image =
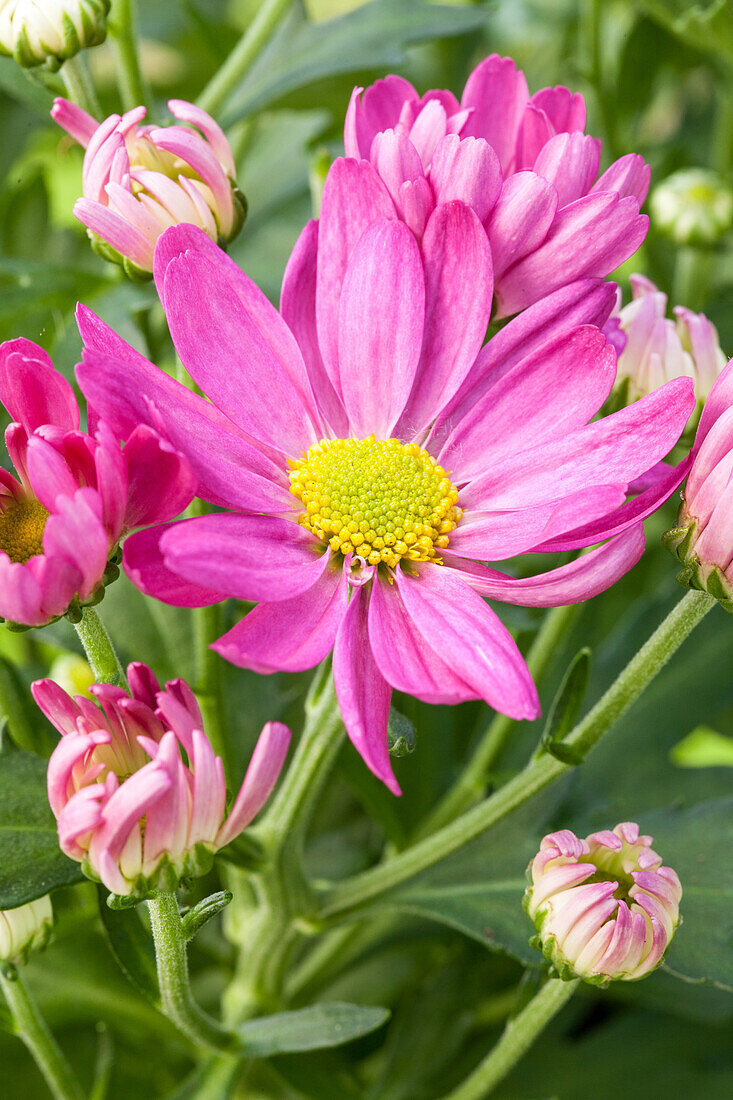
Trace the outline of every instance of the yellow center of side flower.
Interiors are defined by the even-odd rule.
[[[5,510],[0,513],[0,550],[5,552],[13,563],[25,563],[32,557],[43,553],[42,538],[49,513],[37,499],[25,500],[13,500]]]
[[[352,552],[364,558],[368,564],[394,567],[403,558],[413,561],[440,561],[439,552],[448,546],[450,533],[461,519],[462,511],[458,506],[458,493],[445,471],[427,451],[415,444],[404,444],[396,439],[379,440],[370,438],[325,440],[311,446],[300,461],[291,463],[290,488],[305,508],[298,521],[333,549],[345,555]]]

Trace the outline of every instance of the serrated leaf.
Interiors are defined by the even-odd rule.
[[[46,788],[46,761],[22,750],[5,746],[0,756],[0,909],[17,907],[44,895],[55,888],[76,883],[83,879],[79,865],[63,854],[58,845],[56,823],[48,803]]]
[[[288,94],[316,81],[352,72],[395,67],[402,62],[406,47],[436,38],[451,37],[474,32],[486,25],[487,13],[479,10],[415,0],[375,0],[356,10],[326,22],[315,24],[294,15],[283,23],[228,101],[223,113],[223,121],[225,126],[277,102]]]
[[[100,885],[98,891],[100,917],[105,931],[110,949],[121,969],[132,984],[152,1003],[157,1006],[160,1002],[160,991],[158,982],[154,948],[151,936],[147,934],[135,909],[111,909],[107,904],[108,891]]]
[[[304,1009],[276,1014],[247,1022],[237,1029],[245,1056],[261,1058],[273,1055],[315,1050],[338,1046],[371,1032],[382,1026],[390,1016],[388,1010],[383,1008],[342,1003],[318,1004]]]

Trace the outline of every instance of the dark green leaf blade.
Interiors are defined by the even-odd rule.
[[[98,890],[100,916],[111,951],[120,967],[132,984],[157,1007],[161,1001],[152,938],[145,932],[136,909],[110,909],[107,903],[108,890],[99,885]]]
[[[335,1002],[330,1004],[317,1004],[304,1009],[280,1013],[250,1021],[240,1027],[238,1033],[242,1043],[243,1052],[250,1057],[268,1057],[272,1055],[321,1049],[338,1046],[371,1032],[382,1026],[389,1017],[388,1009]]]

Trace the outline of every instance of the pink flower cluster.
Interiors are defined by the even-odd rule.
[[[393,74],[365,89],[355,88],[347,113],[344,138],[347,158],[339,172],[349,178],[349,217],[369,206],[404,221],[420,241],[435,205],[458,199],[471,207],[491,243],[496,317],[511,315],[575,279],[608,275],[637,249],[646,235],[649,220],[639,212],[649,189],[650,170],[641,157],[632,153],[619,159],[599,176],[601,142],[585,133],[586,112],[583,97],[563,87],[545,88],[530,97],[525,77],[512,60],[494,54],[482,61],[469,76],[460,104],[448,90],[429,91],[421,98],[409,82]],[[332,199],[328,184],[324,194],[324,212],[327,217]]]
[[[538,945],[562,978],[580,977],[592,984],[606,985],[611,980],[637,980],[654,970],[661,962],[679,922],[679,905],[682,894],[679,878],[651,848],[652,837],[640,835],[638,825],[627,822],[580,839],[568,829],[544,836],[538,854],[527,869],[531,882],[526,891],[525,906],[538,931]]]
[[[100,706],[81,695],[72,698],[51,680],[38,681],[31,686],[36,703],[63,736],[49,761],[47,794],[58,825],[60,847],[68,856],[82,863],[85,873],[119,896],[140,899],[159,890],[174,890],[183,876],[205,874],[210,868],[214,854],[242,832],[263,806],[275,784],[287,754],[291,731],[276,721],[266,724],[255,747],[245,779],[227,816],[224,768],[204,733],[200,710],[190,687],[182,680],[171,681],[163,691],[148,666],[135,662],[128,667],[129,693],[109,684],[97,683],[90,689]]]
[[[70,611],[78,616],[82,605],[99,601],[106,581],[117,575],[117,566],[110,562],[122,537],[133,529],[175,517],[190,502],[197,488],[188,460],[172,448],[154,426],[140,424],[129,434],[124,449],[106,422],[98,420],[92,435],[80,431],[80,411],[71,386],[54,368],[44,350],[29,341],[20,339],[0,345],[0,400],[12,420],[4,436],[17,477],[0,467],[0,617],[14,624],[39,627]]]
[[[168,107],[175,118],[188,125],[164,127],[140,125],[146,114],[146,107],[137,107],[122,116],[110,115],[101,125],[81,108],[64,99],[57,98],[51,113],[55,121],[86,149],[83,174],[83,196],[74,205],[74,213],[102,245],[101,252],[107,258],[124,265],[129,274],[147,276],[152,272],[154,245],[165,228],[180,223],[196,224],[214,240],[225,243],[237,236],[247,209],[234,181],[235,167],[231,149],[221,128],[206,112],[183,100],[171,100]]]

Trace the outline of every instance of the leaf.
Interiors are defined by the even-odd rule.
[[[404,715],[393,706],[391,706],[389,715],[387,732],[390,755],[394,758],[399,758],[413,753],[416,747],[417,734],[413,723]]]
[[[487,24],[487,13],[479,10],[413,0],[376,0],[354,11],[318,25],[293,16],[285,21],[258,58],[243,81],[232,94],[223,112],[223,122],[225,126],[281,100],[284,96],[318,80],[348,73],[395,67],[403,61],[405,49],[411,45],[437,38],[452,37],[478,31]]]
[[[98,895],[100,916],[112,954],[127,978],[153,1004],[158,1006],[160,1002],[160,991],[158,982],[154,948],[151,936],[146,933],[136,909],[110,909],[107,904],[108,891],[104,887],[98,886]]]
[[[238,1029],[243,1052],[248,1057],[262,1058],[273,1055],[315,1050],[338,1046],[376,1030],[384,1024],[389,1016],[389,1011],[384,1008],[341,1003],[319,1004],[299,1010],[280,1013],[247,1022]]]
[[[0,755],[0,909],[15,908],[44,895],[55,888],[76,883],[83,879],[80,867],[61,852],[58,845],[56,823],[48,803],[46,788],[46,761],[22,750],[6,748]]]
[[[541,740],[539,751],[549,753],[565,763],[576,765],[581,764],[584,755],[563,743],[565,737],[574,727],[578,719],[588,686],[590,671],[590,649],[584,648],[577,653],[568,668],[551,706]]]
[[[26,70],[22,69],[13,59],[2,57],[0,61],[0,88],[35,110],[46,119],[53,103],[54,94],[49,88],[45,87],[41,79],[37,78]]]
[[[637,5],[656,21],[660,23],[688,44],[696,48],[718,54],[733,60],[733,25],[729,0],[663,0],[637,0]]]
[[[680,767],[695,768],[722,766],[733,767],[733,738],[724,735],[705,725],[699,725],[671,749],[670,756],[671,760]]]

